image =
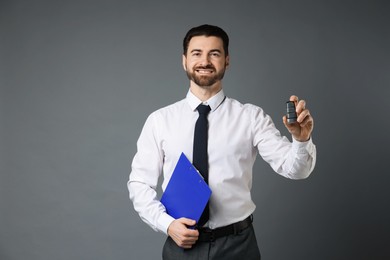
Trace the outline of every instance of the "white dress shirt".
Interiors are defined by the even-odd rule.
[[[255,208],[250,192],[252,185],[252,169],[258,153],[280,175],[293,179],[300,179],[308,177],[315,165],[316,155],[316,149],[311,140],[304,142],[293,141],[292,143],[276,129],[270,117],[264,113],[260,107],[249,104],[242,104],[236,100],[226,97],[222,90],[206,102],[211,108],[208,118],[209,124],[208,156],[209,160],[209,183],[212,193],[210,200],[210,216],[208,224],[209,228],[215,228],[228,225],[244,219],[254,212]],[[163,174],[162,190],[165,190],[175,166],[182,152],[192,161],[194,128],[198,115],[196,108],[202,102],[189,91],[186,98],[173,104],[153,112],[147,119],[137,143],[137,152],[132,163],[132,169],[128,183],[128,187],[135,209],[143,220],[155,230],[167,233],[167,229],[174,219],[166,213],[165,207],[160,203],[156,190],[159,178]]]

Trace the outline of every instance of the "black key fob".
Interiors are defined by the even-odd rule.
[[[297,122],[297,117],[295,103],[292,101],[287,101],[286,104],[287,113],[286,115],[288,124],[289,123],[293,123]]]

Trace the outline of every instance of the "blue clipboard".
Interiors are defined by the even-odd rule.
[[[210,197],[212,192],[200,174],[184,154],[182,153],[177,163],[167,186],[161,198],[161,202],[165,207],[168,214],[176,219],[183,217],[198,221]]]

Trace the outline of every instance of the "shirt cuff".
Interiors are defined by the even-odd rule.
[[[166,213],[163,213],[160,217],[157,222],[159,230],[167,235],[168,235],[168,228],[169,226],[175,219]]]
[[[295,152],[296,150],[296,153],[301,154],[311,153],[314,148],[314,145],[312,141],[312,140],[311,136],[310,139],[308,141],[302,142],[298,141],[293,138],[292,147]]]

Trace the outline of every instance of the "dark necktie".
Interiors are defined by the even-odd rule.
[[[211,109],[209,106],[203,105],[202,104],[197,107],[199,113],[199,117],[196,123],[195,128],[194,136],[193,157],[193,164],[198,171],[200,172],[204,179],[207,184],[208,182],[208,154],[207,150],[208,136],[208,123],[207,116]],[[201,217],[197,224],[198,226],[202,226],[208,221],[209,217],[209,208],[208,204],[207,204]]]

